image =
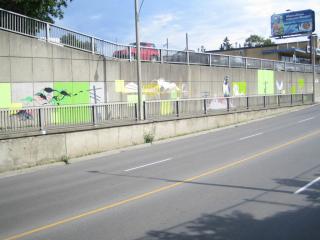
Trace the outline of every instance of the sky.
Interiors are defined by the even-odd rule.
[[[196,50],[202,46],[207,50],[214,50],[218,49],[226,36],[229,38],[233,46],[244,43],[245,39],[252,34],[256,34],[266,38],[271,35],[270,22],[271,15],[275,13],[282,13],[288,10],[295,11],[309,9],[314,10],[316,15],[316,33],[320,36],[320,0],[239,0],[235,1],[231,0],[144,0],[140,14],[141,41],[150,42],[155,43],[157,47],[164,48],[166,43],[166,39],[168,39],[170,49],[175,49],[180,50],[185,49],[186,41],[186,33],[188,33],[189,41],[189,49]],[[65,10],[65,14],[63,20],[56,20],[56,24],[67,28],[110,41],[118,43],[127,44],[135,41],[134,4],[134,0],[73,0]],[[278,42],[296,41],[297,37],[284,40],[274,40]]]

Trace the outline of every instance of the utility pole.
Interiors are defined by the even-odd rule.
[[[189,49],[188,38],[188,33],[186,33],[186,51],[190,50]]]
[[[188,33],[186,33],[186,52],[187,62],[188,66],[190,62],[189,49],[189,45],[188,41],[189,43],[188,38]]]
[[[141,79],[141,65],[140,46],[139,26],[140,17],[139,14],[139,0],[135,0],[135,20],[136,40],[136,55],[137,61],[136,59],[137,65],[137,78],[138,98],[138,120],[143,120],[143,109],[142,98]]]
[[[316,93],[315,88],[316,70],[315,68],[316,64],[316,54],[318,38],[317,35],[310,35],[310,57],[312,66],[313,78],[313,102],[315,102]]]

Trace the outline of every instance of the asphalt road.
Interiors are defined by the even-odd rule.
[[[144,240],[186,240],[201,239],[220,240],[293,239],[320,240],[320,106],[314,106],[303,110],[268,119],[204,134],[125,151],[87,161],[78,162],[64,166],[57,166],[34,172],[0,179],[0,239],[57,240],[121,240],[125,239]]]

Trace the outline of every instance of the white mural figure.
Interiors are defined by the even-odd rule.
[[[223,88],[223,93],[224,97],[229,97],[230,95],[230,90],[229,81],[228,83],[229,78],[227,75],[224,79]]]
[[[129,82],[129,83],[125,85],[125,93],[136,93],[138,92],[138,88],[136,83],[132,82]]]
[[[159,86],[161,87],[159,88],[163,88],[164,91],[171,90],[177,90],[178,88],[176,84],[175,83],[171,83],[166,81],[163,79],[158,79],[157,81]]]
[[[220,110],[225,109],[227,108],[227,104],[226,99],[225,99],[221,97],[219,98],[215,98],[211,100],[207,108],[209,109],[207,110]]]
[[[170,99],[175,99],[179,98],[178,96],[178,92],[180,92],[180,88],[174,83],[168,82],[161,78],[157,80],[157,82],[160,88],[161,93],[166,95],[168,95],[164,97]]]
[[[276,83],[277,89],[279,93],[282,93],[283,91],[283,81],[278,81],[277,79]]]
[[[234,84],[233,87],[233,95],[235,96],[239,96],[240,95],[239,90],[239,86],[236,84]]]

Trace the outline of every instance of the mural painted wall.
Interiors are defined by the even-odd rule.
[[[21,120],[32,120],[33,116],[25,110],[22,109],[23,107],[56,105],[61,106],[72,104],[76,105],[80,104],[101,103],[105,101],[105,90],[104,83],[98,82],[52,82],[50,83],[0,83],[0,108],[7,108],[12,109],[12,115],[17,117]],[[83,107],[76,109],[69,109],[64,108],[58,109],[52,112],[51,121],[57,123],[76,123],[89,121],[92,116],[90,108]]]
[[[100,82],[56,82],[52,83],[4,83],[0,83],[0,108],[9,108],[13,106],[15,107],[18,105],[22,107],[34,106],[55,105],[81,104],[100,103],[105,102],[105,88],[104,83]]]

